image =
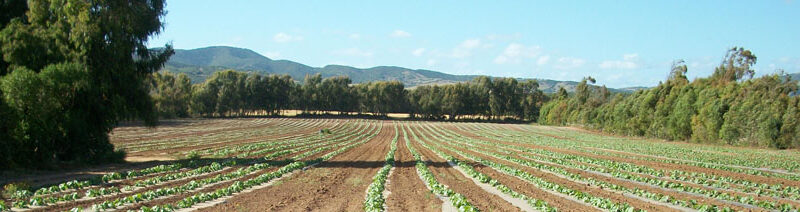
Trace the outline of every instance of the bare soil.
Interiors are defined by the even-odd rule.
[[[668,211],[674,211],[674,209],[668,208],[661,206],[655,205],[642,201],[625,197],[619,194],[595,186],[581,185],[577,182],[562,178],[555,175],[495,158],[465,149],[461,151],[469,152],[480,157],[493,159],[493,161],[520,169],[552,182],[567,186],[573,189],[589,191],[589,193],[621,202],[626,202],[635,207],[647,210]],[[688,200],[696,200],[702,204],[709,204],[722,206],[731,208],[738,211],[747,210],[751,209],[738,206],[714,199],[702,197],[672,190],[651,187],[634,183],[581,170],[569,167],[552,164],[547,164],[561,168],[569,172],[579,174],[585,177],[589,177],[629,188],[637,188],[655,193],[660,193],[669,195],[679,199]],[[509,145],[518,145],[520,144],[496,140],[478,136],[473,134],[461,131],[461,133],[475,139],[491,140],[493,142],[499,142]],[[521,154],[528,154],[526,153],[518,153]]]
[[[387,198],[386,203],[388,211],[442,211],[442,202],[429,190],[418,176],[415,166],[416,162],[413,156],[410,152],[401,134],[397,144],[397,151],[395,157],[395,168],[389,178],[389,183],[386,188],[390,193]]]
[[[371,182],[371,178],[384,164],[384,158],[390,147],[389,145],[394,135],[394,131],[391,122],[386,121],[380,133],[368,142],[338,155],[328,161],[323,162],[314,167],[284,179],[272,186],[252,192],[238,195],[221,204],[212,207],[201,209],[201,211],[237,211],[241,210],[254,211],[357,211],[362,210],[366,188]]]
[[[438,182],[447,186],[454,191],[463,195],[468,199],[468,201],[480,210],[485,211],[520,211],[520,209],[496,195],[487,192],[472,182],[469,177],[464,175],[449,165],[446,160],[441,158],[431,151],[421,145],[417,141],[410,137],[412,145],[425,159],[430,161],[429,168],[436,178]],[[412,128],[419,136],[419,129]]]

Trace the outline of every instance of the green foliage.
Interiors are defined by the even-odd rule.
[[[190,160],[194,160],[202,158],[201,157],[201,156],[198,152],[194,151],[191,151],[185,155],[185,158]]]
[[[354,89],[356,94],[354,102],[358,102],[358,107],[356,108],[358,112],[368,112],[376,114],[380,116],[385,116],[391,112],[403,112],[406,108],[407,103],[406,96],[406,91],[403,84],[398,81],[381,81],[355,85]]]
[[[195,85],[191,89],[192,91],[188,107],[191,114],[203,116],[244,116],[250,114],[254,114],[258,111],[264,111],[271,115],[276,114],[285,109],[289,109],[295,93],[295,84],[289,76],[283,75],[281,76],[277,75],[263,76],[228,70],[229,71],[217,72],[204,83]]]
[[[757,146],[783,149],[798,146],[798,142],[793,140],[798,134],[798,103],[800,97],[796,96],[798,85],[785,76],[775,74],[753,79],[748,79],[754,72],[750,67],[755,64],[756,57],[748,50],[741,48],[731,48],[722,63],[710,78],[700,78],[690,82],[686,78],[687,67],[680,60],[674,64],[668,79],[654,88],[643,90],[627,95],[619,95],[609,100],[601,91],[590,91],[583,86],[585,79],[577,89],[576,95],[568,98],[560,94],[552,101],[545,104],[540,112],[539,122],[545,124],[579,124],[608,131],[630,135],[654,137],[672,140],[689,140],[700,143],[712,143],[742,146]]]
[[[150,80],[150,95],[153,99],[157,111],[160,117],[166,118],[185,117],[189,117],[189,103],[192,92],[192,87],[191,82],[187,75],[182,73],[176,75],[169,72],[164,72],[160,73],[155,73]]]
[[[446,85],[420,86],[409,92],[408,98],[410,114],[431,119],[443,119],[445,114],[451,119],[456,119],[460,116],[473,115],[480,115],[494,119],[500,119],[511,118],[519,120],[534,120],[538,117],[539,109],[546,100],[546,96],[540,91],[536,81],[524,81],[520,82],[512,78],[496,78],[492,80],[487,77],[478,77],[471,82]]]
[[[293,109],[301,110],[305,113],[327,113],[331,111],[347,114],[355,112],[359,114],[368,113],[378,116],[386,116],[390,113],[410,113],[413,118],[440,119],[447,117],[452,120],[467,116],[478,115],[495,119],[536,120],[544,103],[548,99],[539,88],[538,82],[534,80],[518,81],[512,78],[499,78],[477,77],[473,82],[442,85],[419,86],[406,91],[404,84],[398,81],[378,81],[352,85],[351,78],[342,76],[324,78],[319,74],[306,76],[302,84],[295,83],[289,75],[273,75],[265,76],[230,70],[215,73],[203,83],[194,85],[188,89],[187,78],[166,73],[155,75],[151,81],[151,94],[162,117],[181,117],[185,111],[192,115],[209,117],[218,116],[222,117],[259,115],[263,114],[272,115],[280,114],[282,110]],[[192,90],[188,106],[184,106],[182,99],[186,90]]]
[[[15,183],[10,183],[3,186],[3,192],[2,194],[3,198],[8,199],[20,199],[29,197],[31,194],[30,190],[31,188],[30,184],[26,182],[13,182]]]
[[[2,117],[0,132],[4,145],[13,146],[15,151],[3,155],[0,167],[45,167],[59,161],[100,162],[119,159],[108,140],[107,134],[119,120],[139,118],[150,124],[156,123],[153,105],[144,84],[145,79],[162,65],[172,53],[171,46],[156,52],[146,47],[147,38],[161,31],[161,17],[165,14],[163,1],[96,1],[30,0],[24,8],[21,1],[12,1],[7,5],[3,4],[2,27],[0,34],[0,52],[2,59],[0,78]]]

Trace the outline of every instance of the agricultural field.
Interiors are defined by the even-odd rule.
[[[797,211],[800,207],[800,152],[703,145],[606,135],[574,128],[518,124],[465,123],[351,119],[253,118],[249,119],[206,119],[168,120],[157,128],[129,125],[116,128],[111,134],[112,144],[128,153],[128,163],[60,173],[41,173],[1,180],[3,184],[23,182],[31,185],[31,190],[20,190],[3,196],[0,211],[336,211],[678,211]]]

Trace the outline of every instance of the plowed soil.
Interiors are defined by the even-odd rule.
[[[472,182],[469,178],[453,168],[449,166],[446,160],[441,158],[431,151],[421,145],[417,141],[410,137],[412,146],[432,164],[429,168],[436,177],[437,181],[447,186],[454,191],[463,195],[468,199],[468,201],[482,211],[520,211],[520,209],[496,195],[487,192]],[[412,128],[412,130],[419,131],[418,129]]]
[[[639,182],[625,177],[612,175],[606,170],[614,170],[648,179],[657,179],[727,195],[732,194],[758,200],[789,204],[788,211],[796,211],[800,203],[796,189],[800,183],[786,173],[775,172],[785,164],[800,164],[800,152],[761,150],[740,153],[751,155],[766,152],[762,158],[776,159],[771,175],[761,176],[746,171],[762,169],[758,167],[730,166],[726,169],[708,168],[703,165],[670,163],[665,157],[676,153],[657,154],[653,151],[646,154],[616,147],[616,145],[646,145],[654,140],[640,139],[640,144],[628,138],[621,140],[614,136],[561,127],[478,123],[457,123],[347,119],[277,118],[242,119],[186,119],[166,121],[164,128],[148,128],[132,123],[126,123],[115,130],[112,139],[120,148],[131,147],[130,156],[145,160],[158,159],[171,159],[171,153],[184,153],[189,150],[205,149],[229,155],[225,156],[202,152],[203,160],[157,161],[94,166],[69,167],[48,171],[0,171],[0,184],[11,182],[28,182],[35,189],[69,181],[85,179],[116,171],[140,170],[162,164],[186,163],[205,164],[214,161],[228,161],[243,153],[253,153],[287,144],[299,144],[288,149],[302,148],[304,150],[272,158],[272,162],[293,157],[323,146],[323,142],[333,141],[351,143],[366,142],[340,153],[329,160],[298,170],[272,181],[233,195],[212,200],[181,211],[362,211],[369,184],[385,163],[385,158],[397,129],[404,128],[408,135],[398,132],[395,165],[387,178],[384,193],[386,211],[439,211],[452,209],[451,202],[432,193],[418,175],[411,149],[416,149],[422,156],[437,182],[465,197],[469,203],[482,211],[518,211],[531,208],[512,197],[465,174],[469,167],[455,167],[426,145],[469,165],[475,170],[518,193],[534,199],[542,200],[559,211],[605,211],[575,197],[585,194],[604,198],[615,204],[625,204],[648,211],[693,211],[687,208],[639,197],[631,192],[621,192],[620,187],[670,196],[671,200],[692,201],[700,204],[726,207],[738,211],[766,211],[773,206],[755,203],[745,204],[724,200],[724,196],[704,195],[683,191],[679,188]],[[155,190],[173,187],[231,172],[248,165],[240,163],[220,171],[175,179],[137,189],[134,193],[112,194],[95,198],[60,202],[26,211],[63,211],[78,207],[90,210],[93,204]],[[172,205],[189,196],[214,191],[280,168],[276,166],[253,172],[239,178],[116,208],[120,211],[137,210],[144,206]],[[186,168],[181,170],[159,171],[130,179],[115,180],[107,184],[96,183],[92,186],[34,196],[44,199],[75,193],[80,197],[90,188],[122,187],[143,180],[191,170]],[[471,159],[477,157],[521,171],[577,193],[568,194],[540,187],[505,170],[492,168]],[[528,149],[540,149],[562,154],[633,164],[663,171],[666,176],[615,165],[598,164],[575,157],[555,156]],[[673,170],[702,173],[692,179],[670,179]],[[328,149],[300,159],[311,160],[337,150]],[[18,200],[9,199],[7,192],[0,190],[0,200],[10,205]],[[256,142],[275,144],[252,149],[240,147]],[[552,167],[558,170],[516,163],[517,159]],[[732,151],[724,146],[702,154],[721,154]],[[692,145],[675,145],[678,152],[693,152]],[[760,188],[745,182],[727,182],[740,179],[768,185]],[[324,128],[333,129],[333,135],[320,135],[318,131]],[[610,142],[609,149],[594,148],[599,142]],[[599,186],[597,182],[613,184],[612,188]],[[352,139],[362,135],[373,137],[366,140]],[[254,159],[275,151],[247,157]],[[703,180],[720,184],[708,186]],[[772,193],[784,193],[782,197],[774,197]],[[541,139],[550,142],[526,142]],[[577,145],[568,148],[564,144]],[[740,148],[732,152],[748,150]]]
[[[384,165],[384,158],[390,147],[390,143],[395,133],[390,121],[384,122],[384,126],[377,136],[366,143],[361,145],[307,170],[283,179],[275,185],[256,191],[236,196],[222,204],[203,209],[202,211],[236,211],[244,208],[250,211],[356,211],[361,210],[365,196],[365,190],[371,182],[371,177]]]
[[[389,179],[389,184],[386,189],[391,192],[387,197],[386,204],[389,211],[442,211],[442,201],[437,198],[434,194],[429,191],[416,172],[415,160],[408,148],[401,132],[400,138],[397,143],[397,151],[395,157],[395,168]]]

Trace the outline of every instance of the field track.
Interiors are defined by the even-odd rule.
[[[0,183],[26,182],[33,185],[34,191],[3,198],[0,211],[126,211],[130,210],[155,211],[378,211],[724,211],[797,211],[800,207],[800,152],[704,145],[607,135],[575,128],[512,124],[463,123],[352,119],[252,118],[235,119],[166,120],[159,128],[149,128],[132,124],[119,127],[112,132],[111,139],[116,148],[127,151],[130,163],[100,166],[56,173],[40,172],[8,177]]]

